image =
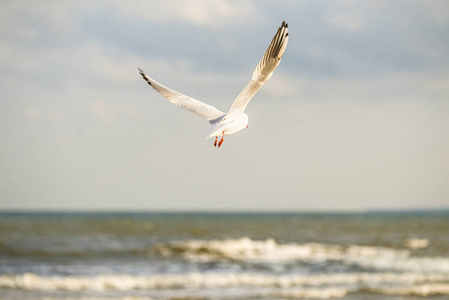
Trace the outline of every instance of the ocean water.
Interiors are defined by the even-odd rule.
[[[435,213],[310,214],[170,213],[140,214],[89,213],[0,213],[0,299],[178,299],[423,299],[449,299],[449,213]]]

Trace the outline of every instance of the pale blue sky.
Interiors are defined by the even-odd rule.
[[[449,206],[449,1],[281,1],[180,0],[173,1],[1,1],[0,7],[0,209],[203,210],[343,210],[436,208]],[[199,117],[174,106],[150,88],[137,73],[138,66],[162,84],[226,111],[236,96],[246,84],[282,20],[289,22],[289,44],[280,66],[248,106],[249,128],[227,138],[220,149],[213,148],[213,140],[197,141],[210,125]]]

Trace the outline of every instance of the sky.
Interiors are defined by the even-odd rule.
[[[180,0],[166,1],[10,1],[0,1],[0,210],[219,211],[341,211],[432,209],[449,208],[449,1],[287,1]],[[221,149],[213,148],[213,140],[199,140],[210,127],[202,118],[175,106],[153,90],[138,74],[138,66],[156,81],[226,112],[242,88],[248,83],[255,68],[283,20],[289,23],[289,44],[279,66],[272,77],[253,98],[245,111],[249,116],[249,128],[226,138]]]

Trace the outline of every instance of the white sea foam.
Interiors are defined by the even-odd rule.
[[[327,246],[316,243],[311,243],[302,245],[296,244],[278,244],[275,240],[271,239],[260,241],[255,241],[248,238],[240,238],[242,239],[218,240],[205,241],[201,240],[190,240],[158,245],[151,250],[154,252],[159,253],[165,256],[171,256],[176,254],[180,254],[186,258],[195,261],[202,261],[207,262],[221,259],[244,260],[250,262],[290,262],[296,260],[321,261],[331,259],[337,259],[341,257],[341,246]]]
[[[17,275],[0,275],[0,289],[43,290],[90,291],[118,290],[127,291],[145,289],[172,289],[195,288],[218,288],[241,287],[266,287],[281,288],[304,287],[334,287],[357,286],[361,288],[366,288],[396,285],[411,286],[449,282],[449,273],[428,274],[418,273],[345,273],[310,275],[276,275],[244,273],[190,273],[186,274],[162,274],[147,276],[125,275],[102,275],[91,277],[76,277],[72,276],[64,277],[48,277],[31,274]]]
[[[330,261],[340,261],[348,265],[357,265],[362,267],[376,269],[380,271],[384,270],[438,272],[449,272],[449,259],[442,257],[412,257],[410,251],[405,249],[396,249],[381,247],[354,245],[345,246],[328,244],[312,243],[299,244],[295,243],[278,243],[272,239],[257,241],[246,238],[239,239],[219,240],[189,240],[157,245],[149,251],[166,256],[180,255],[189,260],[197,262],[207,262],[223,260],[235,260],[250,263],[278,263],[307,262],[312,263]]]
[[[278,298],[291,299],[322,299],[341,298],[347,295],[348,291],[342,288],[322,288],[318,289],[308,288],[303,288],[301,289],[297,289],[286,291],[270,292],[259,294],[256,292],[249,292],[245,293],[246,298],[251,298],[262,299],[267,298],[271,299],[273,298],[280,299]],[[93,298],[90,297],[86,298],[44,298],[41,300],[152,300],[155,298],[141,297],[108,298]],[[209,299],[207,296],[203,297],[197,295],[195,296],[180,296],[174,295],[173,297],[165,298],[156,298],[162,300],[175,300],[184,299],[188,300]],[[222,293],[220,299],[235,299],[235,295],[230,294],[223,297]],[[227,289],[226,294],[230,293]]]
[[[420,249],[427,248],[429,244],[429,240],[428,239],[410,238],[411,239],[406,239],[403,241],[403,245],[411,249]]]
[[[449,295],[449,283],[431,283],[429,284],[424,284],[412,286],[387,287],[383,287],[375,288],[371,289],[371,292],[384,294],[398,296],[415,296],[424,297],[440,295]]]
[[[318,288],[320,289],[312,288],[306,288],[296,289],[282,290],[269,296],[276,298],[299,299],[307,298],[305,299],[324,299],[337,298],[341,298],[345,296],[349,293],[348,289],[339,287],[341,288]],[[259,298],[265,298],[266,296],[265,294]]]
[[[333,299],[342,298],[353,292],[357,292],[361,291],[353,288],[335,287],[322,287],[320,288],[305,288],[279,289],[275,292],[269,292],[262,294],[255,292],[250,292],[245,295],[251,298],[258,298],[262,299],[266,298],[285,299]],[[375,294],[396,296],[405,297],[429,297],[427,296],[449,295],[449,284],[441,283],[433,283],[429,284],[423,284],[411,286],[396,286],[363,288],[363,290]],[[203,299],[198,295],[194,297],[184,296],[178,296],[167,298],[162,298],[158,297],[154,298],[146,297],[129,297],[129,296],[117,298],[80,297],[72,298],[42,298],[42,300],[151,300],[158,299],[163,300],[186,299]],[[231,300],[236,298],[227,298]]]
[[[46,298],[42,298],[42,300],[154,300],[153,298],[145,297],[131,297],[113,298],[108,298],[88,297],[78,298],[80,297],[74,298],[65,298],[67,297],[61,298],[52,298],[44,297]]]

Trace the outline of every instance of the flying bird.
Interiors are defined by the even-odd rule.
[[[139,67],[139,72],[149,85],[172,103],[178,106],[195,113],[206,119],[212,126],[205,138],[215,137],[214,146],[221,146],[225,136],[234,134],[247,127],[248,127],[248,115],[244,113],[245,108],[256,93],[268,79],[272,76],[273,72],[279,64],[287,46],[288,40],[288,24],[283,21],[265,53],[254,71],[250,81],[235,99],[231,107],[227,113],[221,111],[212,106],[177,92],[164,86],[151,78]],[[222,138],[218,142],[218,137]]]

